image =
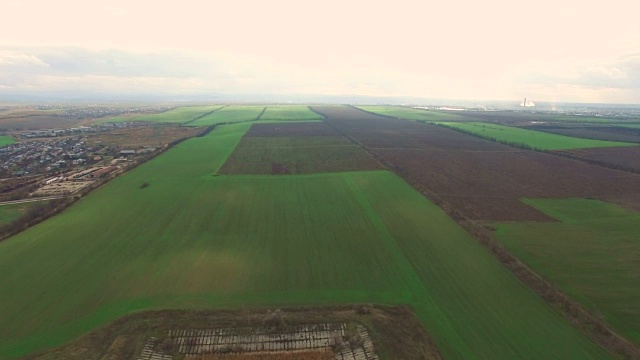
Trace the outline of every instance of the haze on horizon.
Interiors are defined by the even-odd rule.
[[[604,4],[573,0],[516,2],[502,0],[429,2],[403,0],[380,3],[365,1],[236,1],[230,2],[189,0],[169,2],[115,0],[101,1],[62,0],[54,2],[41,0],[6,0],[1,2],[0,43],[0,98],[17,94],[154,94],[177,95],[217,94],[300,94],[396,96],[454,99],[487,99],[520,101],[525,96],[533,101],[564,102],[640,103],[640,24],[637,20],[638,5],[632,0],[612,0]]]

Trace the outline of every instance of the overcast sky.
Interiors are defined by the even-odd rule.
[[[580,1],[574,0],[508,1],[504,0],[462,1],[360,1],[338,0],[311,1],[297,0],[226,1],[40,0],[0,0],[0,94],[61,91],[82,93],[235,94],[303,94],[409,96],[436,98],[516,100],[526,97],[534,101],[640,103],[640,25],[637,0]]]

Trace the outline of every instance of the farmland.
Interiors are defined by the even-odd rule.
[[[541,124],[524,127],[531,130],[542,131],[555,134],[573,137],[600,140],[626,142],[640,143],[640,129],[636,129],[618,126],[607,126],[582,124],[556,125]]]
[[[449,112],[441,111],[424,110],[406,107],[392,106],[359,106],[360,109],[369,112],[386,116],[410,120],[437,121],[469,121],[471,120],[463,116]]]
[[[323,120],[321,116],[317,114],[312,112],[307,106],[297,105],[282,105],[278,106],[268,106],[261,120],[293,121],[319,120]]]
[[[204,115],[222,108],[218,105],[216,106],[198,106],[180,107],[164,112],[153,114],[147,114],[128,116],[121,116],[99,120],[99,122],[121,122],[125,121],[130,122],[135,122],[139,121],[143,122],[162,123],[187,123]]]
[[[640,173],[640,146],[634,147],[620,147],[600,148],[572,150],[560,152],[578,158],[603,164],[616,168]]]
[[[607,354],[524,286],[481,245],[437,207],[391,172],[377,170],[297,175],[222,175],[218,173],[253,123],[220,126],[206,136],[188,140],[90,194],[60,214],[0,244],[0,272],[12,275],[0,278],[0,357],[9,358],[57,345],[119,317],[143,309],[307,305],[371,302],[411,304],[446,358],[554,358],[563,359],[608,358]],[[256,133],[270,132],[279,136],[288,131],[258,129]],[[437,130],[465,136],[447,129],[431,127]],[[472,137],[467,146],[482,140]],[[369,118],[374,126],[378,118]],[[347,111],[345,124],[350,124]]]
[[[0,135],[0,147],[1,147],[15,143],[15,140],[12,138],[8,136],[2,135]]]
[[[230,123],[248,121],[257,120],[266,107],[260,106],[241,106],[234,105],[230,106],[227,106],[219,110],[201,118],[189,123],[190,126],[208,126],[221,123]]]
[[[327,123],[357,140],[390,163],[400,175],[415,186],[427,190],[469,218],[478,220],[499,221],[553,220],[548,215],[520,201],[524,197],[551,197],[556,198],[579,197],[614,198],[640,194],[640,176],[629,173],[587,164],[553,155],[518,149],[437,126],[379,117],[355,109],[343,107],[318,107],[317,110],[328,116]]]
[[[554,200],[550,199],[526,200],[526,202],[560,221],[551,223],[506,223],[497,225],[496,236],[515,254],[542,275],[552,280],[567,293],[573,296],[605,318],[631,340],[640,343],[640,305],[637,300],[640,296],[640,289],[637,285],[640,281],[640,243],[637,238],[640,231],[640,213],[628,210],[597,200],[577,199]]]
[[[291,124],[265,123],[253,125],[250,130],[240,142],[219,173],[226,174],[301,174],[363,170],[374,170],[381,169],[380,165],[362,149],[323,123],[297,123]]]
[[[479,136],[493,141],[524,146],[531,148],[545,150],[555,150],[606,147],[625,146],[633,146],[638,144],[620,142],[593,140],[581,138],[571,137],[524,129],[508,126],[485,123],[469,122],[464,123],[444,122],[436,122],[437,125],[448,127]]]

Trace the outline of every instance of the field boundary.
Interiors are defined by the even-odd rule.
[[[415,120],[417,122],[428,125],[438,126],[489,141],[505,145],[522,150],[528,150],[563,157],[572,160],[582,162],[587,164],[636,174],[640,174],[640,169],[633,168],[601,161],[590,159],[573,154],[569,152],[574,149],[560,150],[547,150],[530,146],[526,144],[501,140],[491,137],[486,137],[476,133],[455,127],[435,122],[432,122],[424,120]]]
[[[199,115],[192,119],[188,121],[181,124],[183,126],[185,126],[202,118],[220,110],[230,105],[224,105],[220,107],[211,111],[203,113],[204,114]]]
[[[355,143],[380,162],[383,167],[393,172],[404,180],[426,198],[438,206],[459,225],[475,238],[484,246],[523,283],[538,295],[551,307],[560,313],[594,342],[613,353],[618,354],[629,359],[640,359],[640,348],[615,331],[613,327],[603,319],[594,315],[578,302],[562,292],[550,282],[542,277],[512,254],[494,238],[488,229],[480,222],[468,219],[464,215],[444,201],[441,197],[420,185],[404,171],[394,165],[370,148],[330,124],[327,124]],[[357,110],[369,112],[350,106]],[[425,120],[420,123],[429,124]]]

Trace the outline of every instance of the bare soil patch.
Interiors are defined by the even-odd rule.
[[[214,327],[237,327],[262,325],[267,309],[245,309],[230,311],[193,311],[171,310],[142,312],[123,318],[90,333],[68,344],[49,351],[31,355],[21,358],[42,360],[57,359],[76,360],[136,359],[141,352],[150,337],[155,337],[159,346],[168,336],[170,330],[178,328],[207,329]],[[353,322],[364,325],[368,330],[380,359],[404,359],[408,360],[441,359],[439,352],[412,310],[405,306],[352,305],[344,306],[309,308],[295,308],[283,309],[287,326],[329,322]],[[264,359],[307,359],[283,354],[279,357]],[[229,359],[244,359],[242,356]],[[307,360],[317,360],[313,356]],[[245,359],[261,359],[248,357]],[[225,359],[230,357],[219,357]]]
[[[67,128],[77,126],[84,122],[83,120],[77,118],[59,115],[26,115],[28,116],[4,117],[0,118],[0,129],[23,129],[28,130],[60,128]]]
[[[117,147],[161,146],[180,139],[196,136],[203,128],[168,125],[156,125],[142,127],[120,129],[94,135],[88,137],[87,142],[91,144],[100,144]]]
[[[547,198],[559,198],[582,197],[611,198],[640,193],[640,176],[626,172],[610,169],[544,153],[517,149],[436,126],[380,117],[350,107],[318,107],[317,110],[327,116],[326,122],[382,158],[383,162],[415,187],[429,190],[468,218],[475,220],[504,221],[553,221],[550,217],[519,201],[524,197]]]
[[[380,164],[360,147],[354,144],[327,125],[322,123],[289,123],[285,124],[254,124],[241,140],[218,173],[221,174],[283,175],[292,174],[306,174],[332,172],[376,170],[383,169]]]
[[[577,126],[579,125],[571,126],[538,125],[540,126],[529,126],[524,128],[567,136],[598,140],[640,143],[640,129],[633,129],[610,126]]]
[[[258,123],[253,125],[245,135],[245,137],[269,137],[273,136],[278,137],[289,137],[312,136],[341,136],[334,129],[321,122],[300,122],[298,123]]]
[[[558,153],[571,156],[584,161],[598,163],[615,168],[640,173],[640,146],[635,147],[619,147],[597,148],[584,149],[563,151],[559,151]]]

